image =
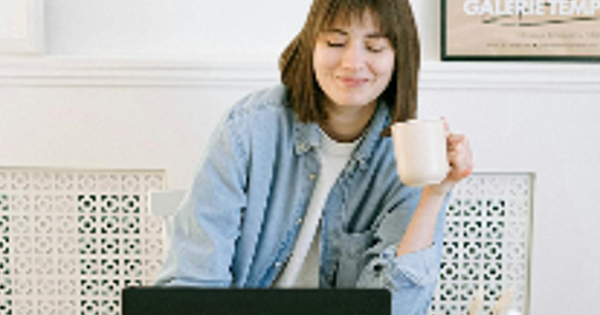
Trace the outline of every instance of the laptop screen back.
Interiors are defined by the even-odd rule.
[[[391,297],[389,291],[382,289],[334,289],[330,290],[308,289],[215,289],[160,287],[133,287],[122,290],[122,315],[391,315]]]

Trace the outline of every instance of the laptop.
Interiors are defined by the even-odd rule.
[[[391,315],[391,293],[384,289],[213,289],[182,287],[129,287],[122,290],[122,315]]]

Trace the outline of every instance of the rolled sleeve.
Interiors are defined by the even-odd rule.
[[[359,282],[359,286],[374,288],[386,288],[392,292],[392,315],[426,315],[431,303],[431,299],[437,283],[438,273],[437,246],[433,246],[424,250],[399,257],[395,257],[395,246],[390,246],[383,251],[380,256],[372,260],[365,270]]]
[[[449,194],[443,204],[439,215],[433,244],[425,249],[397,257],[396,253],[398,245],[404,233],[410,212],[404,211],[401,207],[390,213],[380,228],[378,235],[380,242],[369,250],[368,254],[373,256],[361,273],[357,283],[358,287],[379,288],[386,288],[392,292],[392,315],[425,315],[430,307],[432,299],[439,277],[441,256],[443,245],[443,234],[445,223],[445,211],[449,198]]]
[[[397,289],[416,286],[425,286],[435,284],[437,280],[439,267],[438,250],[435,245],[424,250],[399,257],[395,256],[396,246],[390,246],[381,253],[379,257],[371,261],[370,265],[367,269],[367,273],[371,273],[371,275],[366,275],[365,279],[378,279],[383,282],[384,286],[393,289]],[[374,284],[365,286],[378,286]]]

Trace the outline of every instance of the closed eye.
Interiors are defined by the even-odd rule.
[[[377,53],[382,52],[386,49],[386,47],[378,46],[368,46],[367,49],[371,52]]]
[[[344,47],[345,44],[342,42],[331,41],[327,41],[327,46],[330,47]]]
[[[377,53],[382,52],[391,47],[390,43],[388,39],[380,36],[380,37],[369,38],[365,43],[366,48],[371,52]]]

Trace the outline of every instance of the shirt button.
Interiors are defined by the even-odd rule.
[[[281,268],[283,264],[282,262],[277,262],[273,265],[277,268]]]
[[[301,219],[300,217],[296,222],[297,225],[301,225],[303,221],[302,217]]]
[[[315,180],[317,176],[314,174],[310,174],[309,177],[310,180],[313,181]]]

